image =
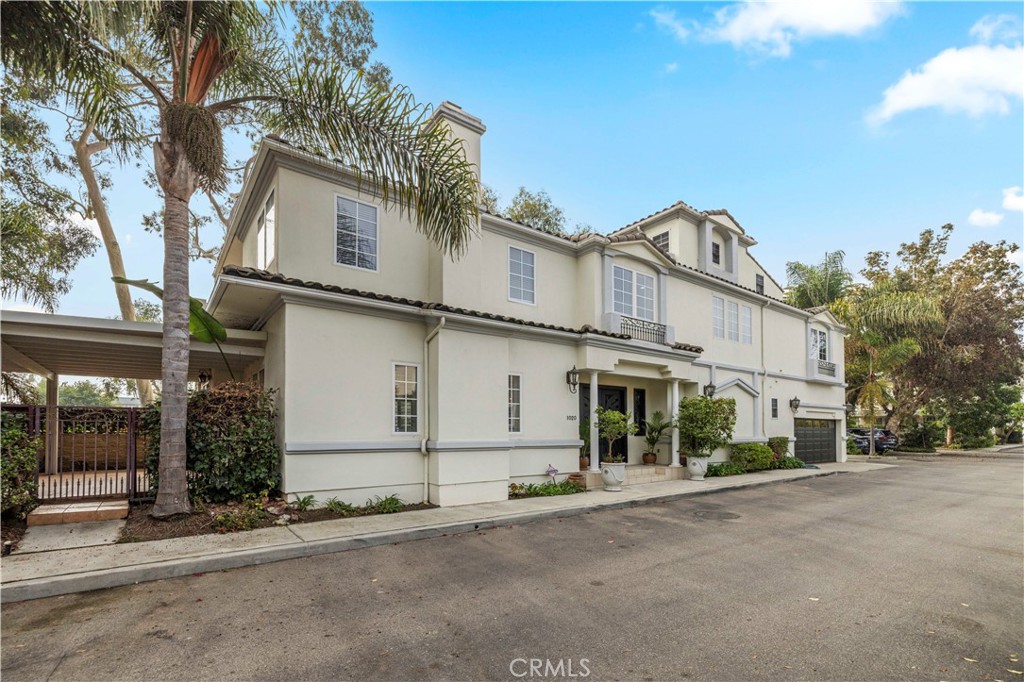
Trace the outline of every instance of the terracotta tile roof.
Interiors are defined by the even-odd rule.
[[[702,211],[706,215],[723,215],[728,217],[740,230],[743,234],[747,234],[745,230],[736,218],[726,209],[722,208],[723,209],[713,209]]]
[[[279,273],[227,264],[221,272],[225,275],[321,291],[398,304],[423,309],[443,312],[555,331],[578,334],[590,334],[625,340],[631,339],[631,335],[604,331],[587,324],[578,329],[548,324],[497,314],[456,307],[434,302],[429,302],[348,288],[288,277]],[[671,348],[700,354],[704,350],[699,346],[684,344],[674,344]]]

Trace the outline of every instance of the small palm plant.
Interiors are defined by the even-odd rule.
[[[672,422],[666,418],[663,412],[659,411],[655,411],[651,415],[649,419],[645,420],[645,427],[646,431],[644,436],[645,440],[646,450],[645,454],[656,455],[656,447],[665,432],[672,427]]]
[[[637,428],[629,413],[624,413],[614,410],[610,410],[599,406],[596,410],[599,435],[608,442],[608,452],[601,457],[603,462],[615,463],[622,462],[624,458],[613,453],[614,442],[621,437],[634,434]]]

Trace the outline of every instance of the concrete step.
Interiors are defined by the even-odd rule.
[[[30,512],[27,518],[27,526],[33,526],[88,522],[123,519],[127,517],[129,508],[127,500],[109,500],[68,503],[45,504]]]

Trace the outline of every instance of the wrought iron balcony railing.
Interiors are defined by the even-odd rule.
[[[628,335],[635,339],[656,343],[664,344],[666,336],[666,326],[661,324],[641,319],[623,316],[621,317],[620,332]]]
[[[818,360],[818,372],[824,375],[834,377],[836,376],[836,364],[832,362],[822,360]]]

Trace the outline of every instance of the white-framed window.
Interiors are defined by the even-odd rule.
[[[721,246],[716,242],[712,242],[712,262],[717,265],[721,265]]]
[[[712,313],[713,335],[716,338],[725,338],[725,300],[719,297],[712,297]]]
[[[393,385],[394,389],[393,414],[394,433],[419,433],[418,420],[419,413],[418,388],[418,378],[419,366],[415,364],[394,363],[393,368]]]
[[[513,246],[509,246],[509,289],[508,298],[512,301],[531,304],[535,304],[535,253]]]
[[[275,194],[272,189],[256,219],[257,259],[257,269],[266,269],[275,261],[276,251],[276,221]]]
[[[779,415],[779,403],[778,398],[771,398],[771,419],[777,419]]]
[[[628,316],[651,321],[655,321],[655,282],[653,277],[618,266],[613,266],[613,311]]]
[[[764,294],[765,290],[765,284],[764,275],[756,274],[755,277],[755,289],[758,294]]]
[[[508,427],[510,433],[520,433],[522,424],[521,415],[521,375],[515,374],[508,374]]]
[[[828,344],[828,337],[826,331],[817,329],[811,329],[811,356],[821,361],[829,361]]]
[[[666,252],[670,251],[669,250],[669,232],[663,232],[653,237],[652,240],[654,244]]]
[[[740,339],[741,343],[750,345],[752,342],[752,311],[750,307],[746,306],[740,306]]]
[[[712,325],[714,337],[736,341],[746,344],[752,344],[752,309],[748,306],[742,306],[733,301],[728,301],[722,298],[712,296]]]
[[[377,207],[350,199],[339,195],[335,195],[336,215],[335,238],[336,264],[374,271],[378,271],[378,222]]]

